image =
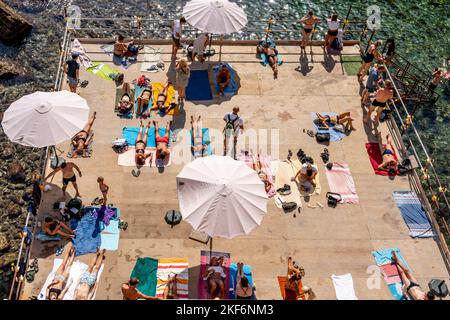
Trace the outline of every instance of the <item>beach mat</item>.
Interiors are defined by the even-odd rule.
[[[82,156],[76,155],[76,157],[75,156],[76,151],[76,147],[73,145],[72,140],[69,147],[70,149],[67,154],[68,159],[69,158],[90,158],[92,156],[93,148],[93,138],[94,134],[93,129],[86,140],[87,144],[87,145],[85,148],[84,155]]]
[[[230,288],[229,293],[230,291],[229,298],[231,300],[236,299],[237,276],[238,268],[236,263],[231,263],[230,268]],[[248,279],[250,288],[254,286],[253,285],[252,270],[250,265],[244,265],[243,268],[243,272],[244,276]],[[255,294],[253,290],[252,299],[253,301],[255,298]]]
[[[212,149],[210,136],[209,132],[209,128],[202,128],[202,144],[205,145],[205,144],[207,145],[206,152],[205,154],[205,150],[203,156],[208,156],[212,155]],[[190,130],[191,140],[191,146],[194,146],[193,142],[192,129]]]
[[[299,300],[301,296],[297,296],[294,290],[286,290],[285,285],[286,287],[287,280],[286,276],[279,276],[277,277],[279,288],[280,288],[280,292],[283,299],[284,300]]]
[[[137,285],[137,289],[144,294],[150,296],[156,296],[157,274],[158,264],[158,260],[148,257],[143,258],[139,257],[132,271],[130,278],[135,278],[139,279],[139,284]]]
[[[164,295],[164,292],[170,277],[177,275],[176,284],[177,282],[177,294],[179,299],[187,299],[189,292],[188,286],[189,280],[189,275],[188,271],[189,265],[187,258],[161,258],[158,260],[157,279],[156,296],[162,299]]]
[[[384,170],[379,170],[378,167],[382,162],[382,156],[380,152],[378,143],[367,143],[365,144],[367,152],[369,156],[369,159],[375,174],[385,176],[389,176],[388,172]],[[398,160],[397,157],[395,150],[393,155],[395,160]],[[398,175],[398,170],[397,172],[393,175]]]
[[[314,127],[316,132],[325,133],[330,133],[330,141],[335,142],[341,140],[347,135],[343,133],[333,129],[334,125],[333,124],[329,124],[329,129],[319,129],[318,123],[316,122],[317,118],[317,116],[315,112],[311,112],[311,116]],[[319,112],[321,115],[336,116],[336,113],[330,112]]]
[[[272,197],[276,195],[276,191],[273,179],[273,175],[271,167],[271,157],[267,155],[260,155],[261,171],[263,171],[267,176],[267,180],[271,183],[271,187],[267,193],[267,197]],[[249,152],[247,154],[244,152],[240,152],[242,153],[237,154],[237,160],[240,161],[244,162],[249,168],[253,169],[253,162],[257,160],[257,156],[254,155]]]
[[[212,72],[213,70],[213,78],[215,87],[217,94],[220,94],[220,90],[219,85],[217,81],[217,75],[223,65],[226,65],[230,73],[230,81],[227,87],[225,87],[224,92],[225,96],[232,96],[236,94],[238,89],[238,86],[236,82],[236,72],[230,64],[226,63],[222,63],[213,67]]]
[[[177,93],[173,86],[174,85],[170,85],[167,91],[167,98],[165,104],[164,102],[165,107],[169,107],[172,104],[176,104],[177,102],[177,97],[176,95]],[[159,93],[163,90],[164,86],[162,83],[160,83],[154,82],[156,83],[152,83],[152,108],[156,107],[156,103],[158,98]],[[173,115],[172,116],[177,114],[179,110],[178,106],[176,107],[171,109],[167,114],[157,111],[157,112],[160,116],[171,115]]]
[[[138,98],[141,94],[147,87],[143,86],[138,86],[140,85],[135,84],[134,89],[134,113],[138,116],[137,112],[138,104]],[[142,112],[143,113],[147,111],[152,104],[153,97],[151,94],[149,101],[149,103],[143,107]]]
[[[199,276],[198,291],[198,299],[209,299],[208,281],[203,279],[203,275],[207,269],[210,261],[210,257],[217,257],[224,256],[224,261],[223,265],[224,272],[227,276],[224,280],[224,287],[229,289],[230,275],[230,254],[228,253],[213,251],[212,252],[203,250],[201,252]]]
[[[46,241],[57,241],[61,240],[61,236],[57,234],[53,236],[48,235],[42,230],[38,230],[40,231],[36,234],[35,239],[45,242]]]
[[[121,100],[124,93],[124,91],[122,87],[118,87],[120,88],[116,88],[116,93],[114,111],[118,117],[126,119],[132,119],[133,117],[133,113],[135,106],[134,107],[135,95],[134,88],[131,88],[130,98],[130,102],[132,105],[131,111],[127,113],[123,114],[119,113],[118,109],[118,105]]]
[[[336,296],[337,300],[358,300],[355,293],[353,281],[351,273],[346,273],[348,274],[340,275],[334,275],[334,274],[331,276],[334,288],[335,288]]]
[[[158,160],[158,165],[156,158],[156,148],[146,148],[144,153],[152,153],[151,159],[147,158],[144,167],[167,167],[171,165],[171,153],[165,157],[164,162],[161,164]],[[118,166],[129,166],[134,167],[136,166],[135,159],[135,147],[129,147],[127,151],[118,155]]]
[[[301,195],[296,182],[290,179],[295,176],[296,172],[293,172],[293,169],[290,163],[286,161],[279,161],[278,163],[274,188],[276,190],[283,187],[285,183],[290,186],[291,190],[291,194],[282,196],[283,199],[287,202],[297,202],[298,207],[302,207]],[[282,206],[275,202],[278,208]],[[274,198],[276,199],[278,196],[277,194]]]
[[[192,70],[190,74],[189,82],[186,91],[186,100],[193,101],[199,101],[212,100],[212,93],[207,70]]]
[[[134,146],[139,132],[139,128],[137,127],[124,127],[122,130],[122,138],[126,139],[127,142],[129,146]],[[150,148],[156,148],[155,127],[150,127],[148,131],[147,147]],[[160,136],[164,136],[167,129],[163,128],[159,128],[159,132]],[[171,144],[171,139],[172,131],[170,131],[169,136],[169,142],[168,146],[172,145]],[[144,127],[144,131],[146,130]]]
[[[111,79],[109,75],[112,74],[118,74],[121,72],[111,67],[107,64],[98,62],[92,62],[92,67],[85,69],[89,72],[103,79],[113,81],[113,79]]]
[[[84,209],[84,213],[83,217],[79,220],[73,219],[70,221],[70,225],[73,230],[76,230],[76,237],[72,241],[75,248],[75,255],[77,256],[89,253],[94,253],[101,245],[100,226],[97,219],[94,215],[96,208],[94,207],[88,207]]]
[[[403,218],[409,229],[409,235],[413,238],[419,238],[434,237],[435,235],[432,227],[425,212],[419,199],[414,191],[394,191],[393,194],[394,200],[401,213]]]
[[[259,56],[260,63],[264,66],[267,66],[269,63],[268,59],[266,55],[267,54],[260,53]],[[283,63],[281,54],[279,53],[278,52],[277,59],[277,64],[280,65]]]
[[[352,203],[354,204],[360,202],[357,194],[355,184],[348,165],[347,163],[340,163],[334,162],[331,170],[325,168],[327,178],[330,189],[330,192],[337,193],[341,195],[342,199],[342,203]]]

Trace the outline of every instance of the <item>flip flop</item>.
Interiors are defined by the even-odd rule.
[[[138,178],[140,174],[140,170],[138,168],[137,172],[134,168],[131,173],[132,173],[133,176],[137,178],[137,176]]]
[[[310,137],[314,137],[314,132],[311,130],[307,130],[306,132]]]

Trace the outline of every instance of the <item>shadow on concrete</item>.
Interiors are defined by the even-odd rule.
[[[299,63],[300,65],[295,70],[299,72],[304,76],[305,76],[310,72],[313,70],[314,66],[310,66],[306,52],[303,50],[302,49],[300,55],[299,59]]]

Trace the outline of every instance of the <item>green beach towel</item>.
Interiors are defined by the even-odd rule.
[[[157,278],[158,260],[152,258],[147,257],[143,258],[138,258],[138,259],[132,272],[130,278],[134,277],[139,279],[139,283],[137,289],[144,294],[150,296],[155,296],[156,294]]]
[[[107,64],[98,62],[92,62],[92,66],[91,67],[86,69],[87,71],[96,75],[101,78],[108,80],[113,80],[108,76],[111,74],[118,74],[121,72],[115,69],[114,69]]]

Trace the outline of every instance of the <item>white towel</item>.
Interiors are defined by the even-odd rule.
[[[353,283],[352,275],[349,272],[348,274],[340,275],[334,275],[334,274],[331,276],[335,290],[337,300],[358,300],[355,293]]]
[[[77,260],[78,261],[74,261],[71,267],[69,277],[67,284],[71,283],[71,284],[63,299],[64,300],[73,300],[74,295],[76,287],[79,281],[80,276],[88,269],[88,265]],[[52,271],[50,272],[38,297],[38,300],[47,300],[46,293],[46,289],[49,284],[53,281],[56,271],[62,263],[63,259],[54,259],[54,263]],[[98,273],[97,278],[97,284],[99,280],[104,267],[103,263]],[[92,300],[94,300],[96,292],[95,291]]]
[[[72,45],[71,49],[71,53],[75,53],[79,54],[78,59],[82,65],[86,68],[90,68],[92,66],[92,62],[88,55],[86,53],[83,47],[79,41],[78,39],[74,39]]]

